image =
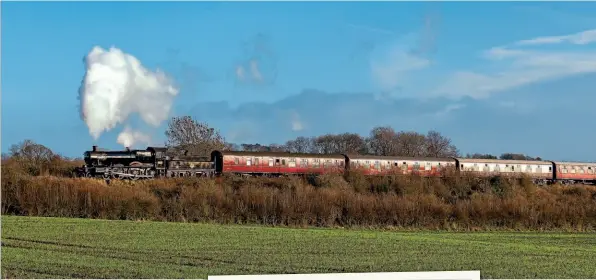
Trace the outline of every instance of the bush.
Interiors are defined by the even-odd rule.
[[[81,178],[66,178],[48,175],[34,176],[8,167],[2,165],[2,214],[115,219],[231,223],[253,223],[280,226],[293,226],[405,228],[464,230],[489,229],[594,231],[596,223],[596,188],[589,186],[551,186],[538,188],[526,180],[488,178],[482,181],[477,178],[450,176],[443,179],[431,179],[412,176],[367,177],[354,173],[345,176],[327,175],[314,178],[241,178],[230,176],[215,179],[201,178],[176,178],[129,182],[113,180],[109,185],[100,180]]]

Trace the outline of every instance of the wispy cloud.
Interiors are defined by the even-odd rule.
[[[420,70],[425,68],[430,64],[429,60],[412,54],[407,50],[398,45],[391,48],[383,55],[378,59],[374,59],[370,61],[370,67],[374,81],[379,85],[382,90],[387,91],[391,91],[400,87],[407,78],[409,73],[416,70]]]
[[[304,125],[302,121],[301,120],[300,115],[295,111],[293,111],[292,114],[291,119],[292,131],[300,131],[304,129]]]
[[[436,112],[435,111],[435,116],[440,117],[444,117],[450,114],[451,112],[459,110],[464,108],[467,106],[464,104],[449,104],[442,109]]]
[[[493,61],[498,70],[491,72],[481,73],[469,71],[458,71],[449,76],[445,82],[437,87],[431,94],[435,95],[456,97],[467,96],[475,98],[483,98],[495,93],[535,83],[558,79],[580,74],[596,72],[596,50],[575,50],[569,47],[559,50],[547,50],[539,48],[541,45],[570,43],[574,45],[583,45],[596,42],[596,30],[587,30],[579,33],[559,36],[538,37],[513,43],[508,46],[495,47],[483,52],[483,57],[489,61]],[[522,46],[532,46],[535,48],[519,48]]]
[[[257,85],[269,85],[274,84],[277,77],[277,60],[273,51],[270,49],[268,37],[260,33],[244,44],[244,58],[234,66],[234,78],[237,83]]]
[[[398,90],[411,90],[406,88],[407,81],[411,78],[412,72],[416,72],[424,69],[430,66],[432,62],[429,55],[436,49],[436,40],[439,22],[437,13],[428,13],[424,15],[423,24],[419,31],[394,37],[394,40],[383,48],[376,48],[380,52],[378,56],[370,59],[369,64],[373,80],[382,92],[394,92]],[[369,27],[369,29],[377,29],[375,28]]]
[[[572,34],[560,36],[553,36],[539,37],[527,40],[523,40],[516,43],[516,45],[531,45],[554,44],[565,43],[565,42],[579,45],[583,45],[591,43],[596,41],[596,29],[592,29]]]

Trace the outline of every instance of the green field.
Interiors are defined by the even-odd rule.
[[[2,277],[18,278],[207,278],[207,275],[231,274],[320,273],[403,271],[481,270],[481,278],[596,278],[596,234],[510,233],[499,232],[489,233],[403,232],[327,229],[296,229],[178,223],[120,221],[2,216]]]

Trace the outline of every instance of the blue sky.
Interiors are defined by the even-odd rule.
[[[398,130],[414,130],[425,133],[432,128],[451,138],[463,153],[493,153],[516,152],[556,160],[596,160],[596,132],[594,128],[596,96],[596,16],[590,14],[596,7],[596,3],[466,2],[438,3],[432,2],[276,2],[96,2],[62,3],[2,2],[2,151],[28,137],[65,155],[78,156],[94,144],[113,149],[122,149],[115,139],[124,126],[117,127],[94,140],[79,115],[78,89],[85,71],[83,57],[95,46],[106,48],[113,46],[136,57],[149,69],[160,68],[173,76],[180,88],[171,115],[191,115],[219,129],[228,140],[237,143],[281,143],[300,135],[308,136],[326,133],[355,132],[366,136],[373,126],[389,125]],[[164,142],[164,124],[149,131],[157,145]],[[250,61],[258,58],[258,74],[250,71]],[[245,70],[240,80],[238,68]]]

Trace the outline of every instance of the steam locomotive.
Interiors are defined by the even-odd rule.
[[[596,184],[596,163],[584,162],[568,162],[525,160],[507,160],[485,159],[384,156],[364,155],[258,152],[236,151],[213,151],[209,158],[189,156],[168,156],[164,147],[149,147],[145,150],[99,151],[94,145],[93,150],[85,152],[85,165],[77,170],[78,176],[99,178],[144,179],[159,177],[211,177],[226,174],[235,174],[253,176],[274,176],[335,173],[340,174],[349,170],[358,170],[367,175],[408,174],[416,174],[422,176],[443,176],[448,169],[460,173],[469,173],[475,176],[494,176],[527,175],[536,183],[541,185],[559,182],[565,184]]]
[[[127,148],[123,151],[102,151],[98,150],[97,146],[93,146],[93,150],[84,152],[84,157],[85,165],[75,171],[77,177],[88,177],[110,179],[129,179],[133,180],[160,177],[213,176],[215,171],[214,163],[208,159],[190,156],[177,156],[171,157],[166,154],[167,149],[162,147],[149,147],[144,150],[132,150]]]

